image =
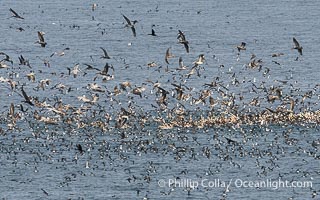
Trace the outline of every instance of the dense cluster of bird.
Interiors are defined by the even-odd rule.
[[[192,159],[200,155],[191,147],[180,147],[176,144],[188,140],[185,135],[172,133],[162,129],[189,130],[203,130],[204,132],[210,128],[225,126],[240,130],[243,134],[243,141],[224,136],[213,135],[215,144],[211,147],[205,146],[199,150],[203,156],[209,159],[213,151],[217,151],[219,159],[230,163],[234,166],[241,168],[241,164],[236,162],[236,157],[249,156],[257,159],[256,166],[262,169],[258,174],[261,178],[278,166],[275,161],[284,150],[277,139],[277,155],[270,154],[274,146],[267,146],[271,150],[262,152],[255,145],[245,152],[246,146],[241,142],[250,140],[248,135],[241,127],[249,125],[259,128],[274,124],[320,124],[319,100],[320,96],[320,83],[314,83],[311,88],[301,89],[296,80],[288,78],[284,80],[272,79],[272,68],[264,63],[269,60],[284,57],[285,53],[277,52],[266,58],[258,58],[253,53],[247,63],[237,72],[227,63],[220,63],[212,53],[196,52],[197,58],[192,57],[192,44],[188,39],[196,37],[177,29],[177,36],[172,38],[172,46],[168,45],[166,52],[160,52],[163,60],[152,61],[139,68],[131,81],[118,78],[123,71],[131,67],[122,56],[114,56],[122,53],[108,53],[105,47],[100,47],[99,61],[105,62],[100,68],[93,58],[84,63],[70,61],[70,64],[57,72],[46,73],[46,69],[52,69],[51,61],[72,52],[72,46],[52,52],[45,52],[35,58],[43,60],[44,67],[34,67],[32,61],[23,55],[10,55],[5,52],[0,52],[0,87],[4,92],[6,104],[0,115],[1,123],[0,134],[4,134],[7,130],[13,131],[31,128],[36,139],[42,130],[55,130],[66,126],[71,137],[74,131],[95,129],[104,133],[115,131],[121,136],[113,141],[119,145],[113,149],[121,159],[126,160],[123,148],[134,148],[137,154],[159,151],[161,145],[168,152],[174,152],[174,159],[178,161],[187,154]],[[132,20],[122,13],[118,18],[123,21],[123,30],[131,30],[133,38],[140,37],[137,20]],[[33,44],[42,49],[46,49],[49,45],[44,31],[38,30],[33,34],[39,38]],[[146,128],[157,128],[156,136],[142,141],[125,130],[141,131],[146,138],[152,133],[146,132]],[[150,183],[154,163],[150,162],[148,174],[142,177],[131,176],[127,179],[129,183],[137,181]],[[235,49],[234,56],[237,61],[242,60],[242,53],[248,51],[247,42],[241,42],[230,49]],[[91,148],[90,144],[76,144],[77,155],[74,159],[76,163],[79,156],[85,154]],[[297,50],[296,61],[302,60],[302,47],[294,36],[292,49]],[[289,135],[289,131],[283,133],[285,142],[289,145],[297,141]],[[142,37],[161,37],[155,30],[156,26],[152,26],[150,33]],[[11,8],[12,18],[18,20],[26,19]],[[213,173],[222,169],[222,164],[214,169],[209,168],[206,173]],[[260,160],[267,157],[269,166],[263,168]],[[319,140],[313,140],[311,146],[317,149],[320,145]],[[218,69],[219,74],[210,74],[208,67]],[[172,52],[175,44],[184,51]],[[319,159],[318,155],[310,151],[311,158]],[[207,62],[209,56],[220,64]],[[110,144],[102,144],[101,148],[107,148],[111,151]],[[98,4],[92,4],[92,13],[98,8]],[[184,59],[195,60],[185,66]],[[281,65],[281,59],[271,61],[277,65]],[[91,163],[87,160],[85,167],[90,169]],[[109,156],[100,151],[100,156],[104,158]],[[146,75],[153,72],[152,80]],[[197,138],[193,137],[193,143],[198,144]],[[25,28],[19,27],[19,31],[23,32]],[[115,160],[109,154],[110,162]],[[171,191],[162,192],[168,196]],[[42,189],[43,193],[48,195],[47,191]]]
[[[156,122],[159,128],[166,129],[177,127],[196,127],[201,128],[208,126],[231,124],[239,126],[243,124],[259,124],[263,125],[275,123],[319,123],[320,110],[313,110],[311,104],[318,105],[320,83],[314,85],[313,89],[302,94],[300,88],[295,88],[294,84],[287,85],[288,81],[274,80],[283,84],[264,86],[265,80],[256,83],[256,78],[240,80],[239,76],[229,68],[229,78],[217,76],[210,81],[197,88],[187,85],[192,80],[205,80],[209,75],[206,70],[211,64],[206,61],[205,55],[201,53],[191,65],[184,65],[181,55],[179,58],[179,67],[173,70],[169,61],[177,57],[171,53],[171,46],[166,51],[164,60],[167,65],[162,73],[163,65],[157,65],[160,61],[147,63],[148,69],[157,68],[160,78],[156,80],[146,80],[138,85],[133,81],[126,81],[117,80],[118,84],[114,83],[118,69],[107,62],[103,69],[87,63],[78,63],[71,67],[66,67],[67,73],[61,72],[59,77],[70,76],[83,81],[89,73],[95,77],[91,80],[87,79],[88,83],[86,89],[90,95],[81,95],[72,101],[79,100],[79,104],[71,104],[56,96],[48,97],[36,96],[42,90],[51,90],[50,94],[58,92],[67,96],[80,88],[74,89],[66,83],[59,82],[53,83],[52,76],[58,76],[57,72],[39,81],[37,75],[43,73],[43,69],[36,71],[22,54],[18,57],[19,63],[11,56],[1,51],[0,69],[2,70],[0,80],[3,86],[9,85],[8,89],[11,91],[12,98],[21,98],[20,103],[16,104],[9,101],[10,108],[7,113],[8,127],[14,128],[19,121],[28,121],[31,117],[41,122],[50,124],[73,123],[77,124],[79,128],[85,126],[98,126],[105,130],[116,128],[122,128],[142,126]],[[269,79],[270,75],[270,68],[265,67],[262,59],[257,59],[253,53],[250,61],[246,66],[246,70],[256,70],[264,72],[262,78]],[[190,51],[189,43],[183,31],[177,29],[177,39],[179,44],[183,44],[187,57]],[[23,66],[27,66],[32,70],[24,76],[32,83],[39,82],[34,89],[24,89],[30,84],[19,77],[19,73],[24,73]],[[133,21],[123,14],[125,26],[130,28],[134,37],[137,37],[135,25],[138,21]],[[237,93],[233,88],[241,87],[242,82],[252,84],[247,97],[241,93]],[[44,31],[37,31],[39,41],[35,42],[45,49],[47,44]],[[238,52],[237,57],[239,61],[241,51],[246,51],[247,47],[245,41],[236,46]],[[298,60],[303,48],[293,36],[293,48],[299,52]],[[71,51],[69,46],[61,51],[50,53],[50,59],[55,55],[64,56],[66,51]],[[100,59],[113,59],[107,52],[105,48],[101,47],[102,53]],[[21,20],[25,20],[17,12],[10,8],[13,17]],[[172,78],[162,84],[160,77]],[[50,60],[44,60],[44,64],[50,68]],[[278,57],[285,54],[276,52],[272,57]],[[157,36],[153,27],[150,36]],[[107,88],[113,82],[113,91]],[[314,97],[318,100],[306,101]],[[147,109],[146,103],[150,104],[151,108]],[[223,69],[225,65],[221,64],[219,68]],[[89,116],[96,120],[88,120]],[[145,103],[139,105],[140,100]],[[82,71],[82,66],[87,66]],[[4,77],[5,72],[9,77]],[[289,91],[284,87],[289,86]],[[91,9],[96,10],[96,6]]]

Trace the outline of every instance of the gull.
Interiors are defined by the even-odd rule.
[[[253,68],[257,68],[257,67],[261,68],[262,66],[262,60],[260,59],[258,60],[254,59],[251,61],[250,62],[248,65],[248,67]]]
[[[182,57],[179,57],[179,68],[176,69],[179,70],[184,70],[188,68],[185,66],[183,62]]]
[[[0,61],[0,69],[3,68],[8,68],[9,66],[8,65],[3,62],[5,61]]]
[[[197,66],[203,64],[205,60],[204,54],[200,54],[198,57],[198,59],[192,64],[195,64]]]
[[[189,46],[188,45],[189,43],[186,39],[184,34],[181,30],[177,30],[179,31],[177,39],[179,40],[179,43],[183,44],[185,48],[187,53],[189,53]]]
[[[297,49],[300,55],[302,55],[302,51],[303,47],[301,46],[300,45],[298,41],[293,37],[293,39],[294,47],[291,49]]]
[[[242,50],[246,50],[246,44],[247,43],[243,42],[239,45],[235,47],[239,50],[237,51],[240,52]]]
[[[120,88],[125,91],[126,91],[127,86],[128,87],[131,88],[131,83],[127,81],[120,83]]]
[[[141,99],[142,97],[142,92],[146,90],[145,89],[144,87],[137,87],[133,89],[132,93],[136,95],[139,95]]]
[[[69,72],[68,74],[70,75],[73,74],[74,78],[76,78],[78,73],[78,72],[82,71],[79,69],[79,64],[78,63],[73,67],[72,71],[68,66],[67,68]]]
[[[46,85],[47,86],[50,84],[51,80],[49,79],[42,79],[44,80],[40,80],[40,82],[38,86],[38,88],[42,88],[44,90]]]
[[[166,50],[165,61],[168,65],[169,63],[168,59],[171,58],[175,57],[174,56],[171,52],[170,54],[170,47]]]
[[[107,59],[110,59],[110,57],[107,52],[103,47],[100,47],[102,50],[104,54],[104,55],[99,58]]]
[[[156,67],[157,65],[157,63],[153,61],[149,63],[146,65],[149,67]]]
[[[43,32],[38,31],[38,33],[37,31],[38,35],[39,41],[35,42],[41,45],[41,47],[45,47],[47,43],[44,41],[44,37],[43,37],[45,33]]]
[[[11,8],[9,9],[12,14],[12,18],[13,17],[20,19],[25,19],[22,17],[18,14],[16,13],[18,12],[16,12]]]
[[[59,52],[55,52],[50,55],[50,57],[55,56],[53,55],[64,56],[65,54],[66,49],[67,50],[71,50],[70,49],[69,47],[65,48],[63,50]]]
[[[91,83],[89,84],[88,85],[89,89],[90,89],[95,92],[105,92],[105,90],[100,86],[96,83]]]
[[[84,103],[88,103],[92,104],[96,103],[99,99],[99,95],[98,94],[94,94],[93,96],[92,94],[92,99],[90,99],[84,95],[83,96],[79,96],[78,99],[79,101],[83,101]]]
[[[29,81],[35,82],[35,73],[34,72],[30,72],[30,73],[26,75]]]
[[[136,20],[132,21],[124,15],[122,13],[122,15],[126,21],[127,23],[126,27],[130,27],[133,33],[133,36],[136,37],[136,33],[134,25],[139,21]]]

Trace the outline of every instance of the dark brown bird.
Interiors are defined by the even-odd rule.
[[[4,61],[11,62],[9,63],[13,64],[13,60],[9,58],[11,57],[10,56],[3,52],[0,52],[0,55],[4,55],[6,57],[2,59],[1,58],[0,62]]]
[[[31,101],[30,98],[26,93],[23,88],[23,85],[21,89],[23,97],[25,98],[25,102],[31,105],[31,106],[35,106],[34,105]]]
[[[300,45],[298,41],[293,37],[293,39],[294,47],[291,49],[297,49],[300,55],[302,55],[302,51],[303,47],[301,46]]]
[[[247,43],[243,42],[239,45],[235,47],[239,50],[237,51],[240,52],[242,50],[246,50],[246,44]]]
[[[107,52],[103,47],[100,47],[102,50],[104,54],[104,55],[99,58],[107,59],[110,59],[110,57]]]
[[[180,31],[178,33],[178,37],[177,38],[179,41],[179,43],[183,44],[185,48],[187,53],[189,53],[189,44],[188,46],[189,43],[186,39],[184,34],[181,30],[177,30]]]
[[[168,65],[169,63],[168,59],[171,58],[175,57],[174,56],[171,52],[170,54],[170,47],[166,50],[165,61]]]
[[[20,57],[18,57],[20,63],[18,64],[21,65],[25,65],[29,67],[29,68],[33,68],[30,66],[29,60],[25,59],[21,54]]]
[[[18,12],[16,12],[11,8],[9,9],[12,14],[13,15],[10,17],[14,17],[20,19],[25,19],[22,17],[18,14],[16,13]]]
[[[85,63],[83,64],[87,66],[88,67],[84,70],[93,70],[102,71],[100,69],[96,68],[91,65]]]
[[[136,37],[136,31],[134,26],[136,22],[137,23],[139,21],[136,20],[132,21],[124,15],[122,14],[127,23],[126,27],[130,27],[133,33],[133,36]]]
[[[42,32],[38,31],[38,35],[39,41],[35,42],[38,43],[42,46],[40,47],[44,47],[48,44],[45,42],[43,35],[45,34]]]

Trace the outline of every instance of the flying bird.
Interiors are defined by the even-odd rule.
[[[170,47],[166,50],[165,61],[168,65],[169,63],[168,59],[171,58],[175,57],[174,56],[171,52],[170,54]]]
[[[243,42],[239,45],[235,47],[239,50],[237,51],[240,52],[242,50],[246,50],[246,44],[247,43]]]
[[[110,59],[110,57],[107,52],[103,47],[100,47],[102,50],[104,54],[104,55],[99,58],[107,59]]]
[[[179,40],[179,43],[183,44],[185,48],[187,53],[189,53],[189,45],[188,45],[189,43],[186,39],[184,33],[180,30],[178,30],[178,35],[177,39]]]
[[[134,26],[136,22],[137,23],[139,21],[136,20],[132,21],[124,15],[122,14],[127,23],[126,27],[130,27],[133,33],[133,36],[136,37],[136,31]]]
[[[38,31],[38,35],[39,41],[35,42],[38,43],[42,46],[40,47],[45,47],[47,43],[45,41],[43,36],[44,34],[44,32],[42,32]]]
[[[182,57],[179,57],[179,68],[176,69],[179,70],[183,70],[187,69],[187,65],[186,67],[183,62]]]
[[[34,105],[31,101],[30,98],[26,93],[23,88],[23,85],[21,88],[22,94],[25,99],[25,102],[31,105],[31,106],[35,106]]]
[[[303,47],[301,46],[300,45],[298,41],[293,37],[293,39],[294,47],[291,49],[297,49],[300,55],[302,55],[302,51]]]
[[[100,69],[96,68],[91,65],[85,63],[83,64],[87,66],[88,67],[84,70],[93,70],[102,71]]]
[[[13,17],[20,19],[25,19],[22,17],[16,12],[11,8],[9,9],[12,14],[12,18]]]
[[[205,60],[205,58],[204,54],[200,54],[198,57],[198,59],[192,64],[195,64],[197,66],[203,64]]]

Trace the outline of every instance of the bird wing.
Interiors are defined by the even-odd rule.
[[[134,27],[132,25],[131,29],[133,33],[133,36],[136,37],[136,32]]]
[[[10,11],[10,13],[11,11],[15,18],[16,17],[21,19],[25,19],[18,14],[11,8],[9,9]]]
[[[189,53],[189,49],[188,42],[185,42],[183,43],[187,53]]]
[[[295,47],[300,47],[300,45],[298,41],[293,37],[293,40]]]
[[[29,97],[26,93],[23,88],[23,85],[21,89],[23,97],[25,98],[25,102],[26,102],[31,105],[33,105],[33,103],[31,102]]]
[[[122,14],[124,18],[128,24],[129,25],[131,26],[132,25],[131,20],[124,15]]]
[[[177,31],[179,32],[178,35],[177,39],[181,39],[182,41],[186,39],[185,38],[184,33],[180,30]]]
[[[38,37],[40,41],[40,42],[44,42],[44,38],[42,33],[39,31],[38,32]]]
[[[104,74],[108,74],[109,67],[110,67],[108,63],[106,63],[102,72]]]
[[[169,47],[166,52],[165,58],[165,62],[168,64],[169,64],[168,59],[170,55],[169,51],[170,49]]]
[[[104,53],[104,57],[106,58],[110,58],[106,50],[102,47],[100,47]]]
[[[11,10],[9,11],[13,13],[13,15],[18,16],[18,15],[12,8],[8,9]]]
[[[183,67],[183,62],[182,57],[179,57],[179,67]]]
[[[91,65],[85,63],[83,64],[87,66],[86,70],[94,70],[101,71],[99,69],[94,67]]]

